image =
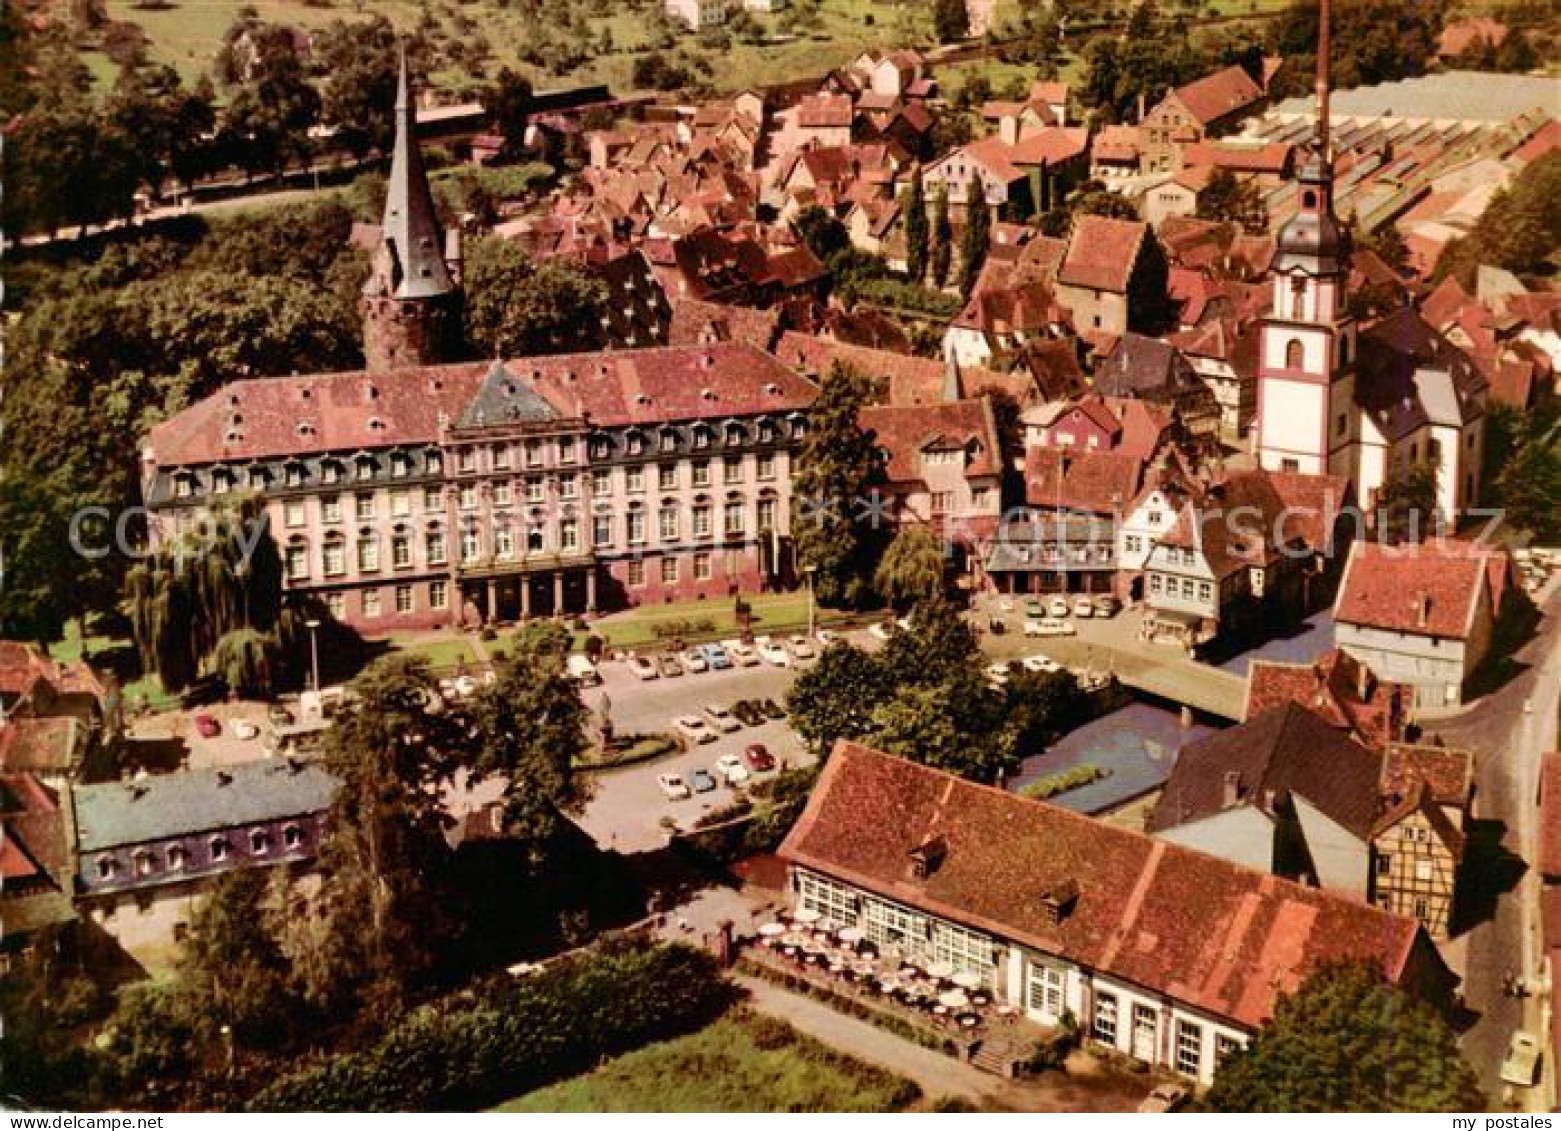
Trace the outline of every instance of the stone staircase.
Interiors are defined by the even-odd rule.
[[[998,1076],[1012,1079],[1020,1075],[1030,1055],[1030,1044],[1008,1034],[994,1033],[982,1041],[971,1058],[971,1063],[979,1069]]]

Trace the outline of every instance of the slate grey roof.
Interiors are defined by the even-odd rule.
[[[396,133],[383,222],[381,255],[366,289],[370,294],[385,293],[397,298],[430,298],[450,293],[455,289],[444,260],[445,241],[439,223],[415,131],[415,110],[404,52],[401,58],[395,114]]]
[[[1561,100],[1561,78],[1462,71],[1447,72],[1330,93],[1330,120],[1391,115],[1395,119],[1432,119],[1469,122],[1503,122],[1535,108],[1553,109]],[[1284,100],[1272,110],[1275,115],[1315,115],[1315,97],[1310,95]]]
[[[1417,312],[1403,308],[1385,316],[1358,335],[1355,400],[1389,442],[1395,442],[1429,422],[1454,424],[1471,420],[1480,413],[1478,394],[1487,382],[1466,355],[1426,323]]]
[[[495,360],[485,376],[476,394],[463,410],[456,424],[457,429],[477,428],[514,423],[537,423],[560,419],[561,415],[550,402],[528,385],[515,378],[501,361]]]
[[[199,833],[245,827],[279,819],[318,813],[328,809],[338,783],[321,765],[284,759],[265,760],[154,775],[133,781],[74,786],[77,850],[84,853],[128,845],[142,844]]]

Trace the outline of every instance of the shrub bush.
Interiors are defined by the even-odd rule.
[[[442,1003],[421,1007],[404,1016],[372,1049],[333,1057],[279,1079],[255,1095],[246,1106],[253,1111],[411,1111],[480,1110],[506,1098],[588,1070],[604,1057],[614,1056],[652,1041],[690,1032],[710,1022],[732,1004],[737,994],[710,956],[687,946],[617,943],[586,952],[529,977],[496,979],[475,991],[476,1003]]]

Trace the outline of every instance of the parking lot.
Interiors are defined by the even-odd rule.
[[[784,720],[770,720],[759,726],[745,727],[667,757],[593,775],[594,795],[579,823],[603,846],[631,853],[662,846],[668,833],[660,823],[666,816],[689,828],[702,814],[731,803],[734,795],[714,770],[719,757],[730,754],[740,757],[750,743],[763,743],[780,767],[811,762],[802,744]],[[593,711],[598,711],[605,696],[616,733],[675,733],[673,722],[680,714],[697,713],[707,704],[726,708],[739,699],[772,699],[782,704],[797,671],[764,664],[640,681],[621,660],[601,664],[602,685],[586,690],[584,700]],[[709,769],[718,780],[715,790],[674,801],[666,798],[656,780],[660,774],[678,773],[686,783],[695,767]]]

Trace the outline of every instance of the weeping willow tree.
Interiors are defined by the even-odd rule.
[[[125,600],[144,670],[156,673],[164,687],[173,693],[185,689],[204,675],[217,675],[234,691],[259,695],[269,690],[276,675],[281,642],[278,632],[283,582],[281,556],[267,526],[263,504],[257,497],[246,497],[214,509],[178,538],[170,540],[128,573]]]

